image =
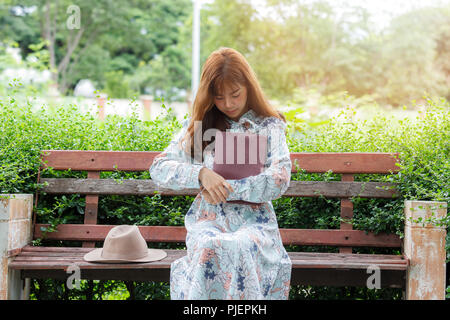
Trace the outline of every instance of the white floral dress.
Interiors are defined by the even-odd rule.
[[[258,175],[238,180],[226,180],[232,185],[234,192],[229,194],[227,200],[243,200],[262,204],[249,205],[229,203],[214,205],[207,203],[199,193],[185,216],[187,255],[174,261],[171,265],[170,280],[170,289],[171,299],[281,299],[288,299],[292,263],[282,243],[275,213],[271,201],[280,197],[290,185],[291,162],[284,132],[286,124],[278,118],[257,116],[251,108],[237,122],[228,119],[231,125],[229,132],[251,132],[268,136],[268,151],[263,172]],[[188,118],[184,123],[182,129],[163,152],[155,158],[150,170],[151,179],[160,187],[178,190],[188,188],[200,188],[198,177],[201,167],[213,168],[214,151],[205,152],[203,164],[195,163],[180,149],[178,142],[185,134],[189,122]]]

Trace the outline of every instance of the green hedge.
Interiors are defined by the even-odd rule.
[[[291,152],[399,152],[401,159],[400,173],[393,175],[355,175],[355,181],[380,181],[398,183],[401,197],[394,199],[368,199],[354,198],[354,228],[403,235],[403,200],[410,199],[449,201],[449,164],[450,134],[449,103],[443,100],[428,100],[428,112],[413,121],[406,118],[399,121],[387,117],[381,113],[370,121],[356,121],[342,113],[320,126],[313,127],[304,122],[298,131],[290,131],[288,142]],[[40,186],[36,184],[40,151],[46,149],[109,150],[137,150],[142,151],[163,150],[168,144],[175,131],[181,128],[180,122],[168,112],[154,121],[141,121],[135,112],[130,117],[109,116],[103,121],[81,112],[76,105],[62,106],[51,106],[35,109],[18,94],[16,98],[11,96],[0,100],[0,193],[35,193]],[[100,224],[183,225],[185,213],[193,201],[193,197],[161,197],[156,195],[151,197],[117,196],[100,196],[98,220]],[[48,280],[34,280],[31,291],[31,298],[39,299],[170,299],[168,283],[135,283],[116,281],[82,281],[81,290],[67,290],[64,281]],[[339,222],[339,199],[313,198],[283,198],[273,201],[280,227],[295,228],[338,228]],[[78,195],[56,196],[41,194],[37,210],[37,222],[51,224],[83,222],[85,198]],[[297,286],[291,286],[290,299],[401,299],[401,289],[370,290],[366,288]],[[100,178],[127,179],[149,179],[149,172],[103,172]],[[329,172],[325,174],[309,174],[300,172],[292,176],[292,180],[340,180],[339,175]],[[85,172],[59,172],[47,170],[41,173],[41,177],[87,177]],[[60,246],[80,244],[75,242],[38,240],[33,243]],[[287,246],[286,250],[336,250],[336,248]],[[360,252],[382,252],[399,253],[395,250],[361,248]],[[161,248],[183,248],[184,244],[149,244]],[[447,236],[447,252],[450,253],[449,241]]]

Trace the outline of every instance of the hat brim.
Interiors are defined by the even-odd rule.
[[[111,263],[142,263],[156,261],[163,259],[168,255],[164,250],[158,249],[148,249],[148,253],[145,257],[133,260],[125,259],[106,259],[101,256],[103,248],[97,248],[84,255],[83,259],[88,262]]]

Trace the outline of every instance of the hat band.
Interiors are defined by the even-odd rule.
[[[148,251],[137,253],[127,253],[129,254],[118,253],[107,252],[103,248],[101,252],[101,257],[105,259],[109,259],[128,260],[135,260],[143,258],[147,256],[148,252]]]

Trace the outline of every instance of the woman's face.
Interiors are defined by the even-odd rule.
[[[219,110],[231,119],[237,122],[241,116],[248,111],[247,100],[247,88],[239,84],[236,84],[232,86],[223,85],[223,92],[218,92],[218,94],[214,96],[214,100],[215,104]]]

